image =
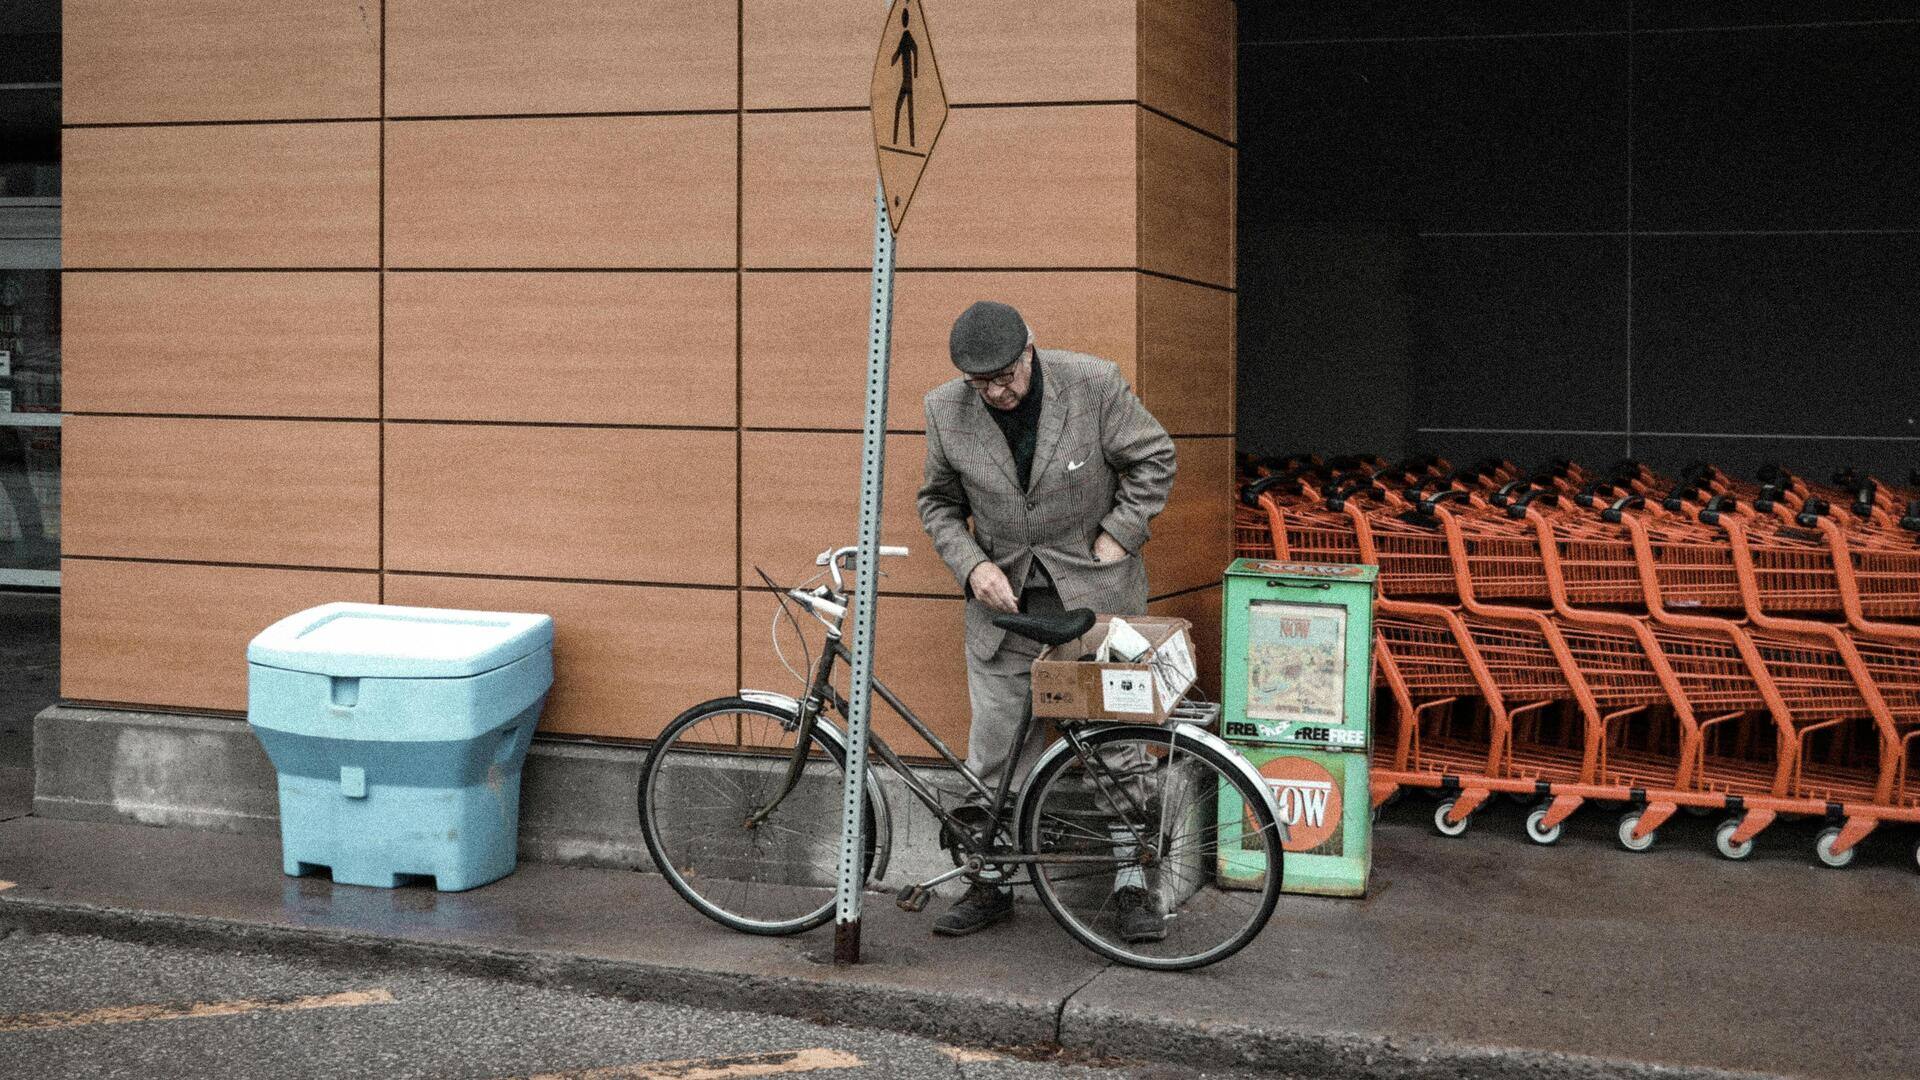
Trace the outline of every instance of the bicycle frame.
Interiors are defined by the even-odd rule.
[[[877,732],[869,731],[869,747],[901,779],[911,794],[944,824],[949,832],[968,853],[989,864],[1094,864],[1117,866],[1122,860],[1113,856],[1081,855],[1044,855],[995,849],[991,843],[981,843],[968,823],[941,804],[938,794],[908,766]],[[803,773],[814,728],[823,707],[830,706],[844,717],[848,704],[831,683],[835,661],[852,662],[839,630],[830,627],[826,644],[800,708],[795,745],[786,777],[778,793],[751,818],[753,824],[764,822],[795,787]],[[997,835],[1003,825],[1015,769],[1005,768],[996,789],[991,790],[914,711],[877,677],[872,684],[873,693],[904,721],[946,764],[953,768],[974,792],[987,798],[993,835]],[[1134,812],[1145,810],[1098,756],[1087,754],[1075,732],[1067,727],[1063,736],[1114,807],[1123,804],[1115,794],[1116,787]],[[1023,746],[1036,720],[1029,712],[1018,732],[1014,746]],[[1127,817],[1127,826],[1141,843],[1137,823]]]

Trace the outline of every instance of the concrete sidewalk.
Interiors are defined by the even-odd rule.
[[[228,949],[255,949],[366,964],[415,964],[629,996],[844,1022],[985,1045],[1060,1045],[1106,1056],[1339,1077],[1904,1076],[1920,1074],[1920,992],[1911,976],[1920,957],[1913,919],[1920,886],[1887,839],[1846,873],[1812,867],[1810,840],[1783,833],[1749,864],[1727,865],[1705,854],[1708,822],[1680,822],[1651,854],[1630,857],[1607,844],[1610,820],[1586,814],[1558,848],[1538,848],[1521,839],[1518,808],[1493,809],[1464,840],[1439,840],[1420,826],[1431,806],[1415,799],[1391,812],[1378,833],[1374,895],[1363,903],[1286,897],[1267,932],[1241,955],[1195,974],[1161,975],[1107,965],[1079,947],[1031,902],[1010,925],[955,943],[929,935],[930,915],[908,916],[877,895],[866,910],[866,964],[844,970],[822,962],[831,932],[775,940],[734,934],[696,914],[652,874],[525,864],[512,877],[469,893],[369,889],[281,876],[275,838],[15,817],[0,824],[0,924]]]

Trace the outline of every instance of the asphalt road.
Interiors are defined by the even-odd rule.
[[[835,1079],[889,1077],[952,1080],[1100,1080],[1124,1077],[1190,1080],[1231,1074],[1119,1062],[1087,1064],[952,1047],[919,1038],[777,1018],[647,1003],[413,970],[349,970],[307,962],[130,944],[87,937],[11,933],[0,944],[0,1077],[254,1080],[297,1077],[412,1078],[567,1077],[582,1080],[719,1080],[755,1076]]]

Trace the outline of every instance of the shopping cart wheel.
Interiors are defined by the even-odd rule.
[[[1657,837],[1658,829],[1654,830],[1637,839],[1633,836],[1639,824],[1641,815],[1639,810],[1631,810],[1621,816],[1618,823],[1617,834],[1618,841],[1624,849],[1634,852],[1642,852],[1652,847]]]
[[[1539,805],[1530,811],[1525,821],[1526,834],[1530,840],[1541,845],[1553,845],[1561,838],[1564,828],[1564,821],[1549,828],[1542,827],[1551,805],[1550,801]]]
[[[1731,817],[1720,823],[1715,832],[1714,841],[1716,849],[1720,855],[1729,860],[1738,861],[1746,859],[1754,852],[1755,840],[1749,839],[1736,844],[1733,839],[1741,824],[1741,817]]]
[[[1833,847],[1841,832],[1838,826],[1823,829],[1816,838],[1815,847],[1817,857],[1825,866],[1836,869],[1844,868],[1854,861],[1858,851],[1857,845],[1839,854],[1834,854]]]
[[[1471,814],[1457,822],[1449,822],[1448,816],[1455,805],[1455,800],[1450,797],[1439,802],[1436,807],[1433,819],[1435,830],[1443,836],[1457,837],[1465,833],[1471,820]]]

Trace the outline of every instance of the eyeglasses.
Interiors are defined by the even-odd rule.
[[[1022,362],[1026,358],[1023,350],[1023,355],[1010,366],[997,374],[989,376],[973,376],[965,377],[964,381],[970,387],[976,390],[983,390],[993,387],[1003,387],[1009,385],[1018,375]]]

